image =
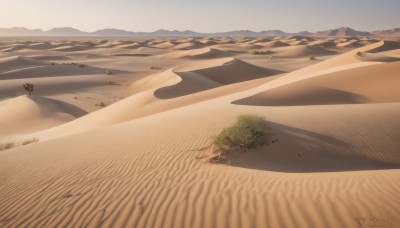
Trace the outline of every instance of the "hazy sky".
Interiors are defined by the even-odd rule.
[[[49,29],[53,27],[72,27],[87,31],[93,31],[104,28],[116,28],[134,31],[153,31],[159,29],[165,29],[192,30],[202,32],[212,32],[245,29],[258,31],[262,30],[277,29],[293,32],[305,30],[314,31],[346,26],[361,30],[370,30],[400,27],[400,0],[285,0],[204,0],[200,1],[178,0],[0,0],[0,27],[20,27]]]

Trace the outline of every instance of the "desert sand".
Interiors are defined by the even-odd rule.
[[[316,38],[296,36],[292,37],[235,38],[223,37],[183,38],[148,37],[140,38],[55,38],[50,37],[0,38],[0,191],[0,227],[355,227],[400,227],[400,122],[400,41],[363,38]],[[211,163],[199,158],[210,152],[213,137],[243,114],[263,116],[276,135],[279,142],[243,153],[228,153],[225,162]],[[25,94],[23,83],[33,83],[36,87],[31,95]]]

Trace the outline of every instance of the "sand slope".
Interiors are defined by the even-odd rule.
[[[180,76],[181,80],[179,83],[166,87],[161,88],[155,91],[155,95],[157,98],[166,99],[182,96],[226,85],[259,78],[278,74],[278,71],[257,67],[237,59],[228,58],[220,65],[209,67],[191,71],[181,71],[177,69],[173,72]]]
[[[400,82],[400,77],[397,75],[400,68],[400,62],[380,64],[340,71],[333,73],[319,76],[299,81],[275,88],[255,95],[251,97],[242,99],[235,102],[235,104],[254,105],[275,105],[279,106],[302,105],[316,105],[339,104],[374,103],[400,102],[400,92],[397,87]]]
[[[354,218],[375,216],[381,218],[395,218],[400,200],[396,193],[400,188],[395,184],[399,179],[398,170],[325,173],[308,173],[288,174],[265,171],[274,167],[264,165],[264,170],[204,164],[195,159],[197,149],[207,146],[212,135],[235,118],[240,113],[255,113],[268,116],[268,120],[289,126],[290,131],[274,126],[277,130],[288,133],[297,140],[291,140],[280,134],[281,143],[266,149],[264,153],[279,154],[280,149],[297,148],[291,156],[285,156],[294,163],[277,165],[280,171],[304,164],[317,164],[329,157],[324,163],[329,164],[338,159],[334,167],[344,169],[339,157],[357,148],[356,154],[346,156],[346,161],[362,159],[373,160],[369,167],[382,167],[378,161],[399,162],[399,157],[395,153],[400,147],[395,141],[400,136],[393,131],[400,126],[389,124],[400,116],[393,115],[400,106],[370,106],[345,113],[334,107],[320,111],[300,109],[286,109],[284,116],[280,110],[265,108],[243,108],[223,105],[219,102],[212,102],[153,116],[105,129],[6,151],[0,154],[2,193],[5,198],[0,199],[0,205],[8,205],[0,211],[2,226],[22,226],[28,224],[35,226],[75,226],[189,227],[247,227],[251,226],[296,227],[311,227],[330,226],[359,227]],[[382,124],[382,119],[390,134],[368,133],[377,123]],[[337,121],[327,122],[325,118],[332,118],[339,113],[340,120],[348,123],[338,126]],[[371,114],[367,125],[358,115],[366,111]],[[12,165],[17,163],[24,167],[29,163],[29,171],[25,168],[15,169]],[[307,154],[303,162],[295,153],[303,153]],[[296,124],[291,113],[304,121]],[[327,151],[319,151],[315,144],[325,147]],[[335,129],[315,132],[317,123],[319,129]],[[321,137],[329,140],[321,144]],[[385,154],[377,155],[384,148]],[[97,144],[86,144],[95,140]],[[210,118],[198,118],[206,115]],[[300,140],[304,137],[310,141]],[[383,116],[381,110],[386,110]]]
[[[9,136],[19,134],[29,133],[45,129],[59,125],[80,117],[88,113],[70,104],[44,97],[30,96],[22,96],[6,100],[0,102],[0,137]]]

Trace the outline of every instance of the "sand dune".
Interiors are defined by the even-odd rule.
[[[55,77],[59,76],[78,75],[102,74],[104,74],[106,69],[97,68],[93,67],[80,65],[76,64],[61,64],[51,65],[47,64],[47,65],[27,67],[22,68],[0,73],[0,80],[11,79],[31,78],[44,77]]]
[[[162,58],[178,58],[176,59],[183,58],[189,58],[200,59],[215,58],[219,58],[231,56],[231,54],[217,49],[211,48],[202,48],[200,49],[196,49],[192,50],[182,51],[174,53],[165,54],[160,56]]]
[[[181,79],[180,83],[166,87],[161,88],[155,91],[154,95],[158,98],[167,99],[186,95],[210,89],[225,85],[236,83],[249,80],[252,80],[277,74],[280,72],[273,70],[260,68],[234,58],[227,58],[221,65],[213,66],[208,66],[208,67],[191,71],[179,71],[179,69],[173,70]]]
[[[306,57],[309,56],[314,55],[312,56],[328,55],[333,54],[332,51],[325,50],[325,49],[314,46],[300,45],[294,45],[296,46],[282,47],[281,47],[273,49],[274,52],[277,52],[273,55],[276,56],[290,58]]]
[[[0,73],[5,73],[3,72],[11,71],[17,69],[33,67],[47,65],[47,63],[42,61],[39,61],[34,59],[21,56],[10,56],[12,57],[1,58],[0,61]]]
[[[264,170],[216,165],[206,165],[192,158],[197,154],[196,149],[207,146],[211,136],[225,124],[229,123],[240,113],[252,112],[270,116],[268,120],[289,123],[291,128],[298,129],[303,133],[283,130],[296,139],[281,138],[281,141],[295,144],[281,143],[269,149],[267,153],[279,154],[280,149],[297,148],[290,156],[293,162],[280,166],[279,171],[293,164],[319,164],[327,158],[323,164],[328,164],[336,159],[336,168],[341,168],[340,155],[357,148],[357,154],[371,155],[371,159],[380,160],[399,161],[395,154],[387,154],[396,150],[393,144],[381,145],[376,142],[393,142],[398,135],[383,136],[377,132],[371,135],[363,134],[357,139],[361,132],[370,132],[370,127],[384,119],[385,126],[398,116],[389,115],[400,106],[370,106],[348,113],[332,107],[321,111],[298,109],[287,109],[286,113],[294,113],[304,121],[294,124],[293,115],[284,115],[275,109],[238,108],[215,101],[144,118],[124,124],[105,129],[7,151],[0,154],[0,162],[3,172],[1,193],[6,196],[0,203],[7,206],[7,210],[0,210],[3,225],[10,226],[28,224],[42,226],[96,226],[100,224],[108,226],[160,227],[164,226],[179,227],[190,226],[194,227],[289,226],[318,226],[322,224],[356,227],[354,219],[369,213],[384,218],[395,218],[399,200],[396,194],[398,187],[393,180],[398,180],[398,170],[393,170],[299,174],[279,173]],[[352,124],[338,126],[336,121],[327,122],[325,118],[332,117],[340,111],[341,120]],[[254,213],[244,213],[247,202],[252,202]],[[386,156],[374,157],[379,149],[385,148]],[[321,154],[315,144],[326,147],[326,155]],[[315,132],[317,125],[321,129],[332,129],[332,124],[334,131]],[[359,159],[355,154],[342,159],[347,161]],[[361,121],[359,114],[367,112],[372,114]],[[290,208],[295,208],[296,213],[288,219]],[[387,129],[391,132],[399,126],[391,124]],[[295,154],[306,152],[306,158],[302,159]],[[11,164],[21,164],[21,169],[15,169]],[[340,201],[340,207],[331,207],[336,201]],[[321,139],[324,135],[328,142],[321,144]],[[11,186],[23,186],[11,192]],[[159,143],[159,147],[152,147],[150,143]],[[92,140],[98,142],[94,144],[85,143]],[[234,203],[238,210],[231,210]],[[241,218],[240,224],[233,218]],[[210,117],[198,119],[199,115]],[[369,120],[370,125],[365,125],[365,120]],[[379,116],[379,120],[374,119],[375,114]],[[48,151],[52,152],[53,156],[48,156]],[[378,167],[376,163],[368,167]],[[24,197],[13,198],[17,194]],[[348,135],[350,139],[339,136]],[[11,156],[17,152],[20,156]],[[101,208],[101,214],[95,208]],[[382,116],[383,109],[387,115]],[[28,163],[30,172],[26,169]],[[53,208],[58,208],[55,214]]]
[[[362,45],[357,39],[356,41],[352,41],[340,43],[337,44],[338,47],[346,47],[346,48],[350,47],[354,48],[355,47],[361,47],[365,45]]]
[[[54,51],[71,52],[87,50],[93,48],[93,46],[87,45],[69,45],[65,46],[57,47],[50,50]]]
[[[368,52],[373,53],[388,51],[396,49],[400,49],[400,42],[396,41],[380,41],[384,43],[383,44],[376,48],[368,51]]]
[[[175,46],[177,44],[174,42],[173,42],[168,41],[164,42],[153,45],[153,47],[157,48],[161,48],[163,49],[167,48],[171,48]]]
[[[257,94],[251,97],[242,99],[234,102],[234,104],[251,105],[281,106],[304,105],[350,104],[367,103],[377,103],[400,102],[400,92],[397,87],[400,82],[397,71],[400,67],[400,61],[393,63],[388,63],[356,68],[310,78],[292,83]]]
[[[59,125],[80,117],[88,113],[70,104],[48,98],[33,96],[22,96],[11,99],[0,101],[0,124],[1,128],[0,133],[0,137],[9,136],[13,136],[17,134],[22,134],[29,133],[45,129]]]
[[[310,38],[298,36],[287,38],[145,38],[138,40],[125,39],[34,41],[4,41],[6,52],[0,52],[0,149],[6,143],[15,143],[15,148],[0,151],[0,227],[360,227],[360,221],[374,221],[373,225],[399,228],[400,192],[400,142],[400,106],[398,49],[396,41],[380,41],[372,44],[372,39],[346,38]],[[213,137],[243,114],[263,115],[279,142],[243,153],[228,153],[221,164],[211,164],[198,158],[210,152]],[[38,86],[34,96],[15,96],[26,79]],[[251,54],[250,50],[272,50],[279,58]],[[50,65],[48,61],[65,61],[61,55],[82,65]],[[285,74],[278,70],[281,65],[298,65],[304,67]],[[32,49],[46,43],[65,48],[55,51]],[[22,146],[21,142],[34,138],[40,141]],[[308,61],[310,55],[318,56],[318,61]],[[104,100],[106,107],[93,106]],[[123,99],[119,96],[129,91],[130,95]],[[112,74],[104,74],[105,69],[112,69]],[[363,46],[356,49],[347,43]],[[77,47],[77,51],[70,51],[69,47]]]
[[[369,61],[386,62],[391,62],[400,61],[400,56],[398,57],[396,57],[388,56],[383,53],[374,53],[362,52],[358,52],[356,56],[358,58],[363,61]]]

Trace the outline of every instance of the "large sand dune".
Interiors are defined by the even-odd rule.
[[[22,96],[6,100],[0,102],[0,124],[1,128],[0,133],[0,137],[11,136],[15,134],[30,133],[45,129],[65,123],[87,114],[85,111],[70,104],[60,101],[48,98],[32,96]]]
[[[13,144],[13,148],[0,151],[0,227],[355,227],[399,227],[400,191],[400,130],[399,56],[398,41],[378,41],[355,38],[311,38],[296,36],[287,38],[146,38],[138,40],[55,40],[19,41],[4,39],[0,51],[0,146]],[[276,135],[278,142],[246,153],[229,153],[221,164],[212,164],[198,158],[211,152],[212,137],[243,114],[263,116]],[[35,83],[34,95],[16,96],[23,93],[21,85],[27,82]],[[22,146],[22,142],[35,138],[40,141]],[[255,50],[272,51],[262,55],[253,54]],[[310,55],[319,57],[314,61],[307,60]],[[61,64],[65,61],[78,63],[74,65]],[[283,65],[294,65],[291,69]]]
[[[370,103],[379,103],[400,102],[400,92],[397,86],[400,82],[400,78],[397,71],[400,67],[400,62],[380,64],[340,71],[294,82],[289,84],[265,91],[251,97],[242,99],[234,103],[237,104],[255,105],[278,106],[307,105],[347,104]]]

